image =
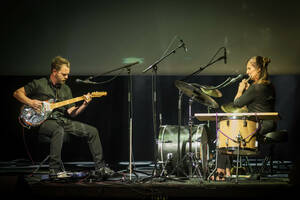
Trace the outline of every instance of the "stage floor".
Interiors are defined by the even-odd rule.
[[[77,198],[104,199],[207,199],[246,198],[263,199],[273,197],[288,197],[295,194],[296,187],[290,183],[288,175],[288,170],[289,163],[284,164],[285,168],[280,170],[276,166],[272,174],[262,174],[259,176],[252,174],[239,175],[237,179],[234,175],[226,181],[208,181],[196,174],[194,177],[188,177],[171,175],[165,176],[152,176],[153,168],[154,165],[150,162],[138,162],[134,164],[134,170],[131,174],[127,169],[129,163],[119,163],[112,167],[118,172],[113,176],[105,180],[98,180],[90,176],[93,164],[92,162],[75,162],[63,163],[66,169],[72,177],[67,179],[50,180],[48,176],[48,165],[42,165],[37,172],[33,173],[40,165],[31,165],[27,162],[21,161],[13,161],[11,162],[1,162],[0,173],[1,193],[12,196],[24,197],[34,199],[73,199]]]

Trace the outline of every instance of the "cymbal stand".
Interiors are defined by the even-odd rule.
[[[192,132],[193,124],[192,109],[191,109],[193,101],[193,98],[190,98],[189,101],[189,120],[188,124],[189,128],[189,150],[187,154],[183,157],[183,161],[184,160],[187,158],[189,162],[188,168],[189,170],[189,177],[193,177],[196,172],[202,183],[203,179],[201,172],[199,168],[198,160],[195,154],[195,153],[192,152]],[[193,167],[195,168],[193,173]],[[197,148],[196,146],[195,148]]]
[[[176,171],[177,176],[181,175],[180,174],[180,172],[186,176],[187,178],[187,174],[184,171],[180,166],[182,165],[181,156],[180,145],[181,145],[180,141],[181,131],[181,102],[183,93],[180,89],[179,91],[178,100],[178,132],[177,137],[178,135],[177,144],[177,160],[176,165],[172,171],[171,174],[172,174]]]

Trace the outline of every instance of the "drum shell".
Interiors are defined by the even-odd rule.
[[[159,130],[159,134],[157,146],[158,150],[158,158],[159,162],[164,163],[168,161],[172,162],[173,167],[175,166],[178,158],[178,125],[162,125]],[[191,152],[195,154],[196,158],[202,161],[207,160],[209,150],[208,143],[208,139],[205,125],[201,124],[202,125],[192,125],[192,145]],[[179,142],[180,158],[182,158],[189,150],[189,126],[181,126],[180,133],[180,144]],[[203,168],[207,168],[206,167],[207,162],[202,162]]]
[[[257,129],[257,122],[253,120],[244,119],[240,119],[239,118],[235,119],[222,119],[219,123],[219,127],[220,131],[218,131],[217,148],[219,148],[220,152],[227,154],[235,154],[239,153],[241,155],[253,155],[257,154],[257,143],[255,135],[257,135],[255,133]],[[241,139],[240,143],[239,141],[239,136]]]

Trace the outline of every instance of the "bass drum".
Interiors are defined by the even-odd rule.
[[[159,130],[159,134],[157,146],[158,150],[158,159],[160,164],[161,162],[164,167],[168,164],[170,169],[167,171],[170,172],[176,166],[178,157],[178,134],[179,130],[178,125],[162,125]],[[204,174],[206,174],[208,167],[209,149],[207,133],[207,127],[203,124],[198,125],[192,125],[192,139],[191,152],[194,153],[197,162],[199,162],[201,167]],[[185,155],[189,152],[189,126],[181,126],[180,133],[180,144],[179,142],[180,155],[181,161]],[[186,158],[183,164],[187,165]]]

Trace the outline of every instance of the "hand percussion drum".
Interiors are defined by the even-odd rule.
[[[235,118],[230,118],[222,119],[219,123],[217,146],[221,153],[229,154],[252,155],[257,155],[257,143],[255,135],[257,131],[258,123],[254,120],[248,118],[242,117],[244,118],[233,117]]]

